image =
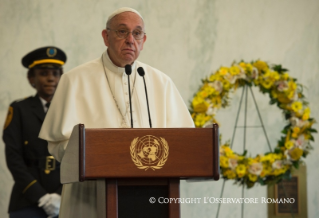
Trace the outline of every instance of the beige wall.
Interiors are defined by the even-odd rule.
[[[221,65],[228,66],[235,60],[244,60],[248,61],[260,59],[276,64],[281,64],[286,68],[290,69],[290,73],[309,89],[304,92],[309,99],[313,117],[319,119],[319,88],[318,84],[319,70],[319,0],[243,0],[239,1],[221,0],[200,0],[188,1],[178,0],[146,1],[112,0],[108,1],[94,0],[65,1],[59,0],[38,1],[34,0],[0,0],[0,125],[4,123],[8,106],[12,101],[35,93],[26,81],[26,71],[21,64],[21,58],[29,51],[41,46],[54,45],[66,51],[68,58],[65,71],[92,59],[100,57],[105,48],[100,34],[108,15],[118,7],[127,6],[132,7],[140,11],[146,22],[147,39],[140,60],[163,71],[171,77],[180,91],[185,101],[188,102],[200,84],[200,79],[217,69]],[[315,150],[305,159],[308,167],[308,217],[319,217],[319,191],[318,180],[319,150],[314,143]],[[268,105],[268,99],[254,89],[273,148],[280,135],[280,130],[285,124],[279,110]],[[181,197],[219,197],[222,181],[216,182],[191,183],[181,182]],[[0,217],[7,217],[8,201],[13,179],[7,169],[4,158],[4,143],[0,141]],[[217,117],[222,124],[221,131],[225,140],[231,137],[240,91],[233,96],[232,106],[220,112]],[[182,218],[203,217],[215,217],[218,204],[182,204]],[[267,151],[267,145],[261,130],[249,130],[248,149],[252,155]],[[245,217],[267,217],[267,204],[246,204],[245,209]],[[221,206],[220,217],[240,217],[241,204],[225,204]],[[241,197],[241,189],[227,181],[224,197]],[[245,192],[245,197],[266,197],[266,188],[261,186]],[[238,131],[234,150],[242,152],[242,134]],[[257,123],[257,116],[251,103],[248,106],[251,123]],[[319,140],[318,133],[314,139]]]

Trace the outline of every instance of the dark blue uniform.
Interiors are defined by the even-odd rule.
[[[23,210],[31,207],[36,208],[40,198],[47,193],[54,193],[61,194],[62,186],[60,183],[60,172],[59,163],[55,161],[48,151],[47,142],[39,138],[38,137],[45,115],[42,103],[38,96],[30,97],[20,101],[13,102],[10,106],[3,133],[3,138],[5,145],[6,162],[15,182],[13,188],[10,200],[9,209],[9,213],[16,211]]]

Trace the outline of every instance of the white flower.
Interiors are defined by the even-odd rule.
[[[255,80],[256,79],[258,79],[258,69],[254,67],[253,68],[251,74],[251,78]]]
[[[207,115],[216,115],[218,110],[215,106],[214,108],[213,105],[210,105],[207,111],[206,112]]]
[[[210,81],[209,86],[213,87],[219,94],[221,93],[223,89],[223,85],[221,81],[215,80],[217,81],[211,82]]]
[[[261,171],[262,173],[263,168],[262,163],[258,163],[260,162],[256,163],[253,163],[249,166],[248,171],[252,174],[256,175],[260,175]]]
[[[288,90],[288,82],[286,81],[279,81],[276,83],[278,91],[282,92]]]
[[[290,124],[291,122],[292,127],[301,127],[302,120],[298,119],[300,118],[295,117],[291,117],[290,120]]]
[[[305,149],[308,143],[308,140],[306,140],[303,134],[299,136],[297,140],[295,140],[295,146],[303,150]]]
[[[233,170],[237,167],[238,163],[237,159],[229,158],[228,162],[229,160],[229,167]]]
[[[283,161],[281,160],[277,160],[272,163],[272,168],[275,169],[281,169],[283,166]]]
[[[236,82],[237,78],[237,76],[232,76],[231,74],[227,73],[228,74],[224,75],[224,78],[230,82],[232,84],[234,84]]]
[[[244,69],[240,66],[236,66],[240,69],[240,72],[237,77],[238,78],[243,79],[247,79],[247,76]]]

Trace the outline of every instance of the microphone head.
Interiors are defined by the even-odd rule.
[[[141,67],[140,66],[137,70],[138,74],[143,77],[145,74],[144,69]]]
[[[128,76],[129,75],[133,72],[132,71],[131,65],[125,65],[125,72]]]

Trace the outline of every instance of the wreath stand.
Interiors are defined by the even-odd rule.
[[[262,128],[270,151],[271,153],[272,151],[269,140],[267,134],[257,103],[251,87],[245,86],[244,85],[242,92],[240,101],[237,113],[236,118],[235,124],[232,137],[231,140],[230,148],[232,148],[234,139],[236,133],[236,129],[239,128],[244,128],[243,151],[247,150],[246,149],[246,129],[249,128]],[[249,89],[255,105],[261,125],[259,126],[247,126],[247,113],[248,93],[248,89]],[[244,94],[245,96],[245,100],[244,98],[245,103],[244,114],[244,126],[238,126],[238,120],[241,109],[242,104]],[[221,191],[220,198],[224,197],[223,196],[224,189],[226,180],[223,180],[222,190]],[[244,216],[244,203],[242,203],[241,214],[241,218],[245,217]],[[218,208],[217,212],[216,217],[217,218],[219,217],[219,214],[221,203],[218,203]],[[285,196],[287,197],[287,194],[283,183],[281,181],[280,183],[283,188]],[[291,204],[288,205],[290,205],[291,217],[295,218],[294,217],[294,213],[293,213]],[[244,190],[245,186],[243,184],[242,189],[242,198],[244,198]]]

